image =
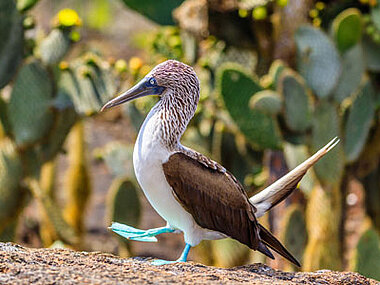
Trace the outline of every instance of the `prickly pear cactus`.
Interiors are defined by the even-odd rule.
[[[279,148],[281,143],[281,136],[276,121],[271,117],[261,112],[249,109],[249,101],[252,95],[262,90],[261,86],[253,79],[251,75],[240,66],[233,64],[225,64],[220,67],[217,74],[219,91],[223,99],[225,105],[230,115],[234,120],[241,131],[253,145],[260,149],[269,148]]]
[[[307,146],[305,145],[295,145],[290,143],[284,142],[284,154],[287,165],[289,169],[293,169],[310,157]],[[307,196],[309,196],[316,183],[316,178],[313,169],[309,169],[304,176],[300,182],[299,187]]]
[[[347,161],[348,162],[352,162],[356,160],[359,156],[363,149],[369,133],[375,112],[373,100],[374,96],[374,90],[372,86],[370,81],[367,81],[355,98],[349,110],[348,118],[345,125],[344,149]]]
[[[358,242],[351,261],[351,270],[355,271],[367,277],[375,279],[380,281],[380,238],[378,232],[371,227],[366,226],[368,228],[364,230]]]
[[[279,114],[283,106],[283,101],[279,94],[276,92],[269,90],[265,90],[255,93],[252,97],[249,102],[249,106],[251,109],[259,111],[269,115],[275,115]]]
[[[69,106],[59,110],[54,110],[56,111],[54,123],[47,137],[47,139],[42,142],[41,147],[41,158],[43,162],[51,160],[61,151],[62,151],[63,145],[71,129],[79,118],[79,117],[72,106]]]
[[[11,222],[17,212],[19,205],[22,201],[22,190],[19,184],[22,178],[22,168],[21,161],[15,147],[14,143],[6,138],[0,139],[0,210],[0,234],[6,225]]]
[[[333,93],[335,101],[336,100],[340,103],[345,99],[353,94],[359,86],[362,78],[365,71],[365,60],[363,52],[362,46],[358,44],[346,51],[345,52],[342,57],[342,72],[338,84]]]
[[[285,111],[284,113],[285,121],[290,130],[297,132],[303,132],[307,130],[311,124],[312,104],[311,97],[307,90],[306,86],[301,77],[294,73],[289,70],[283,72],[279,80],[279,93],[283,96]]]
[[[135,0],[123,0],[126,6],[138,12],[161,25],[172,25],[174,24],[172,16],[172,11],[181,4],[184,0],[173,0],[168,2],[164,0],[147,0],[143,1]]]
[[[380,70],[380,53],[378,52],[380,45],[376,43],[371,39],[368,37],[364,37],[363,40],[363,46],[366,65],[366,66],[370,71],[379,72]]]
[[[282,241],[284,246],[296,257],[298,261],[302,264],[302,260],[307,241],[307,234],[306,225],[304,217],[304,213],[299,205],[295,204],[287,208],[284,216],[281,222],[281,229],[280,238]]]
[[[295,38],[297,50],[297,59],[298,71],[304,78],[309,86],[318,97],[324,98],[330,95],[337,83],[341,70],[341,65],[339,55],[332,41],[327,36],[327,35],[320,30],[309,26],[301,26],[295,34]]]
[[[8,107],[8,112],[10,124],[14,135],[16,144],[21,147],[24,147],[35,143],[44,137],[48,132],[52,124],[53,116],[51,109],[53,89],[49,74],[38,61],[33,61],[22,68],[19,72],[14,86],[12,92],[10,101]]]
[[[308,241],[303,258],[303,265],[302,269],[305,271],[313,271],[322,268],[328,268],[334,270],[338,270],[341,266],[340,258],[339,233],[340,207],[339,208],[340,199],[337,197],[339,193],[339,188],[337,187],[330,189],[323,189],[320,185],[316,185],[312,191],[307,204],[306,213],[306,221],[308,236]]]
[[[85,154],[84,129],[83,121],[78,121],[74,127],[73,127],[69,137],[69,168],[68,168],[65,181],[66,181],[67,201],[67,205],[64,212],[64,216],[66,220],[76,231],[80,236],[84,231],[84,215],[86,206],[87,206],[91,191],[91,187],[88,167]]]
[[[40,54],[42,61],[46,64],[51,65],[56,64],[62,59],[69,49],[71,41],[70,38],[70,30],[57,28],[52,30],[48,36],[41,42],[39,49]]]
[[[355,8],[349,8],[340,13],[333,21],[333,29],[335,40],[337,44],[338,49],[343,53],[351,48],[359,42],[361,38],[362,34],[362,25],[361,14],[359,10]]]
[[[8,117],[8,104],[3,100],[1,96],[0,97],[0,127],[1,131],[0,138],[6,135],[9,135],[10,133],[10,125]]]
[[[20,65],[22,59],[24,47],[23,46],[23,34],[22,17],[16,9],[16,5],[14,0],[2,0],[0,3],[0,74],[0,88],[4,87],[11,79]]]
[[[134,178],[134,172],[132,164],[133,156],[133,146],[118,142],[109,142],[101,151],[100,155],[104,160],[109,170],[114,177],[125,177]]]
[[[39,0],[18,0],[17,3],[17,9],[22,12],[24,12],[32,8]]]
[[[59,85],[61,91],[71,98],[77,112],[82,115],[90,115],[98,112],[105,103],[115,95],[116,91],[116,83],[111,69],[109,65],[96,56],[91,54],[87,54],[69,66],[63,67]]]
[[[250,254],[250,249],[235,240],[229,239],[220,239],[222,240],[213,241],[212,245],[214,254],[214,265],[220,267],[224,267],[228,268],[230,267],[242,265],[248,261]]]
[[[338,115],[336,106],[330,102],[326,101],[321,101],[316,107],[312,123],[311,152],[316,152],[335,136],[339,136],[340,132],[340,118]],[[342,144],[338,144],[327,156],[322,158],[314,167],[315,172],[320,181],[323,183],[335,185],[339,184],[343,173],[345,161],[344,154],[342,148]]]
[[[132,226],[137,227],[140,221],[141,209],[140,203],[138,195],[138,190],[135,184],[131,180],[123,178],[116,178],[112,183],[107,195],[107,202],[108,222],[117,222],[125,224]]]

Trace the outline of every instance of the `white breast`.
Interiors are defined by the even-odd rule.
[[[173,152],[168,150],[159,140],[160,130],[159,112],[153,108],[145,120],[139,132],[137,140],[135,144],[133,156],[133,161],[136,177],[146,196],[152,206],[169,225],[184,232],[185,242],[193,246],[197,245],[202,239],[214,239],[221,238],[220,234],[204,229],[198,226],[191,215],[186,211],[183,208],[174,197],[172,190],[165,177],[163,170],[162,164],[165,163]]]

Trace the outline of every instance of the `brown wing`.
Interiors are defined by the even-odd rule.
[[[254,214],[255,209],[250,203],[244,190],[228,172],[224,172],[208,167],[203,163],[183,153],[179,152],[170,156],[169,160],[163,164],[163,168],[167,181],[172,188],[177,199],[201,227],[220,232],[241,242],[253,249],[257,249],[259,242],[258,226]]]

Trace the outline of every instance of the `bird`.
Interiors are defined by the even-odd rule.
[[[214,240],[228,238],[234,239],[254,250],[258,251],[274,260],[273,250],[295,265],[300,266],[296,258],[265,228],[256,220],[292,193],[308,169],[333,148],[340,141],[336,137],[311,157],[267,188],[249,198],[241,183],[227,170],[220,164],[200,153],[181,144],[180,140],[196,110],[200,94],[200,82],[193,67],[179,61],[170,59],[157,65],[133,87],[107,102],[100,110],[103,111],[138,98],[149,95],[159,96],[159,100],[150,111],[142,124],[137,137],[133,152],[133,164],[136,178],[146,197],[155,210],[166,222],[166,226],[145,230],[138,229],[114,221],[109,228],[126,239],[149,242],[157,242],[156,236],[163,233],[183,233],[185,247],[180,257],[174,261],[158,259],[151,261],[155,265],[161,265],[187,261],[189,250],[204,240]]]

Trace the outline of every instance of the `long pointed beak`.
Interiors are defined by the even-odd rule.
[[[164,88],[159,86],[150,86],[147,84],[147,80],[148,79],[144,78],[134,86],[130,89],[120,94],[120,95],[106,103],[101,109],[101,112],[107,109],[114,107],[132,100],[138,98],[149,95],[160,95],[163,91]]]

